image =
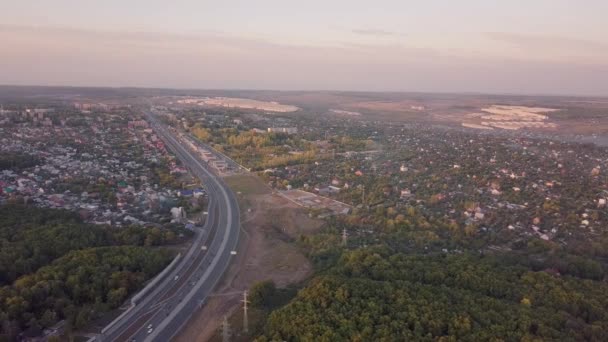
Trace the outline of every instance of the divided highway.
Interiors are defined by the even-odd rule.
[[[227,269],[238,242],[240,226],[240,216],[238,204],[234,194],[221,178],[216,176],[198,156],[180,143],[173,133],[155,118],[153,114],[146,113],[147,118],[156,132],[189,170],[192,174],[200,179],[209,196],[208,219],[202,230],[195,231],[194,241],[189,250],[173,271],[154,289],[147,295],[120,320],[110,327],[98,339],[102,341],[170,341],[190,319],[193,313],[201,307]]]

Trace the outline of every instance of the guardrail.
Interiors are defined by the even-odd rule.
[[[181,253],[179,253],[168,266],[164,269],[138,293],[132,297],[131,302],[132,305],[136,305],[139,300],[145,295],[165,277],[169,272],[177,263],[181,257]]]
[[[177,324],[181,327],[187,322],[193,313],[193,309],[197,304],[196,300],[192,300],[206,283],[215,287],[224,274],[230,263],[231,254],[227,254],[228,259],[224,259],[220,253],[224,253],[232,251],[236,247],[232,245],[238,243],[238,235],[240,227],[238,205],[234,199],[234,195],[229,188],[224,188],[225,184],[220,178],[215,176],[209,171],[196,159],[192,156],[191,152],[186,147],[182,146],[181,148],[188,158],[177,151],[174,151],[179,158],[180,154],[184,159],[191,159],[201,170],[197,170],[189,163],[185,163],[188,168],[192,168],[192,173],[202,178],[202,174],[206,174],[209,179],[210,194],[212,189],[217,188],[223,195],[221,198],[225,201],[227,210],[226,227],[223,232],[223,239],[214,238],[209,249],[217,254],[210,255],[211,263],[204,271],[202,275],[195,282],[193,288],[188,291],[185,296],[168,315],[156,327],[150,336],[149,334],[144,341],[168,340],[181,329],[166,330],[169,325],[173,324]],[[233,217],[239,225],[233,233],[233,242],[230,241],[231,229],[234,229],[233,224]],[[180,149],[175,146],[172,146],[171,141],[177,143],[175,138],[168,139],[167,145],[171,148]],[[219,264],[219,268],[220,276],[214,275]],[[160,338],[160,334],[165,335],[163,339]],[[231,208],[232,203],[235,207]],[[218,153],[216,150],[211,151]]]
[[[131,299],[129,308],[122,313],[111,322],[102,329],[101,332],[102,336],[104,334],[118,322],[124,318],[136,305],[143,295],[147,294],[153,286],[157,285],[160,280],[164,278],[169,271],[177,264],[177,262],[181,257],[181,253],[179,253],[168,266],[163,269],[156,277]]]

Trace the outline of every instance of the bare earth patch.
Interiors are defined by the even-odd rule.
[[[272,101],[262,101],[251,99],[241,98],[219,97],[207,98],[190,98],[178,100],[177,103],[204,106],[215,106],[231,108],[252,109],[274,112],[286,113],[297,111],[299,108],[295,106],[282,104]]]
[[[174,340],[188,342],[210,340],[220,326],[224,315],[229,316],[241,307],[242,292],[258,281],[271,279],[280,287],[303,281],[312,274],[312,266],[308,259],[299,251],[293,242],[299,235],[311,233],[322,227],[322,221],[310,219],[305,210],[274,193],[258,178],[252,175],[237,175],[225,179],[237,195],[241,209],[242,231],[238,249],[239,253],[216,290],[214,295],[210,297],[206,304],[192,319]]]
[[[556,109],[536,107],[516,106],[509,106],[492,105],[492,106],[481,109],[482,113],[473,113],[465,115],[465,119],[472,120],[478,118],[484,121],[463,122],[462,126],[471,128],[484,129],[491,129],[495,128],[511,130],[516,130],[524,128],[533,129],[553,129],[557,128],[557,124],[553,122],[547,122],[549,117],[542,113],[548,113],[557,111]]]

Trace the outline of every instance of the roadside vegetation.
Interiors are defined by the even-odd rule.
[[[104,312],[118,307],[131,295],[143,286],[145,282],[163,269],[174,256],[170,249],[153,247],[178,243],[184,231],[161,228],[148,228],[137,226],[118,228],[85,224],[75,213],[63,210],[44,209],[20,205],[3,205],[0,210],[0,339],[12,340],[20,334],[37,337],[43,329],[51,327],[60,321],[66,320],[68,330],[81,328]]]

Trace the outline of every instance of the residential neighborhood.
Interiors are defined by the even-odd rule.
[[[146,121],[136,117],[130,118],[134,114],[127,108],[89,112],[90,107],[77,105],[77,115],[68,116],[60,109],[27,109],[23,111],[3,111],[4,123],[0,128],[0,153],[9,157],[3,161],[8,167],[0,172],[0,203],[15,202],[30,203],[40,207],[73,210],[88,222],[118,226],[134,224],[158,224],[171,222],[171,208],[192,208],[194,213],[203,211],[205,193],[198,184],[166,149],[163,143],[148,126]],[[192,223],[201,222],[201,216],[192,215]],[[20,161],[24,155],[31,159],[24,163]],[[11,160],[10,156],[22,156]]]

